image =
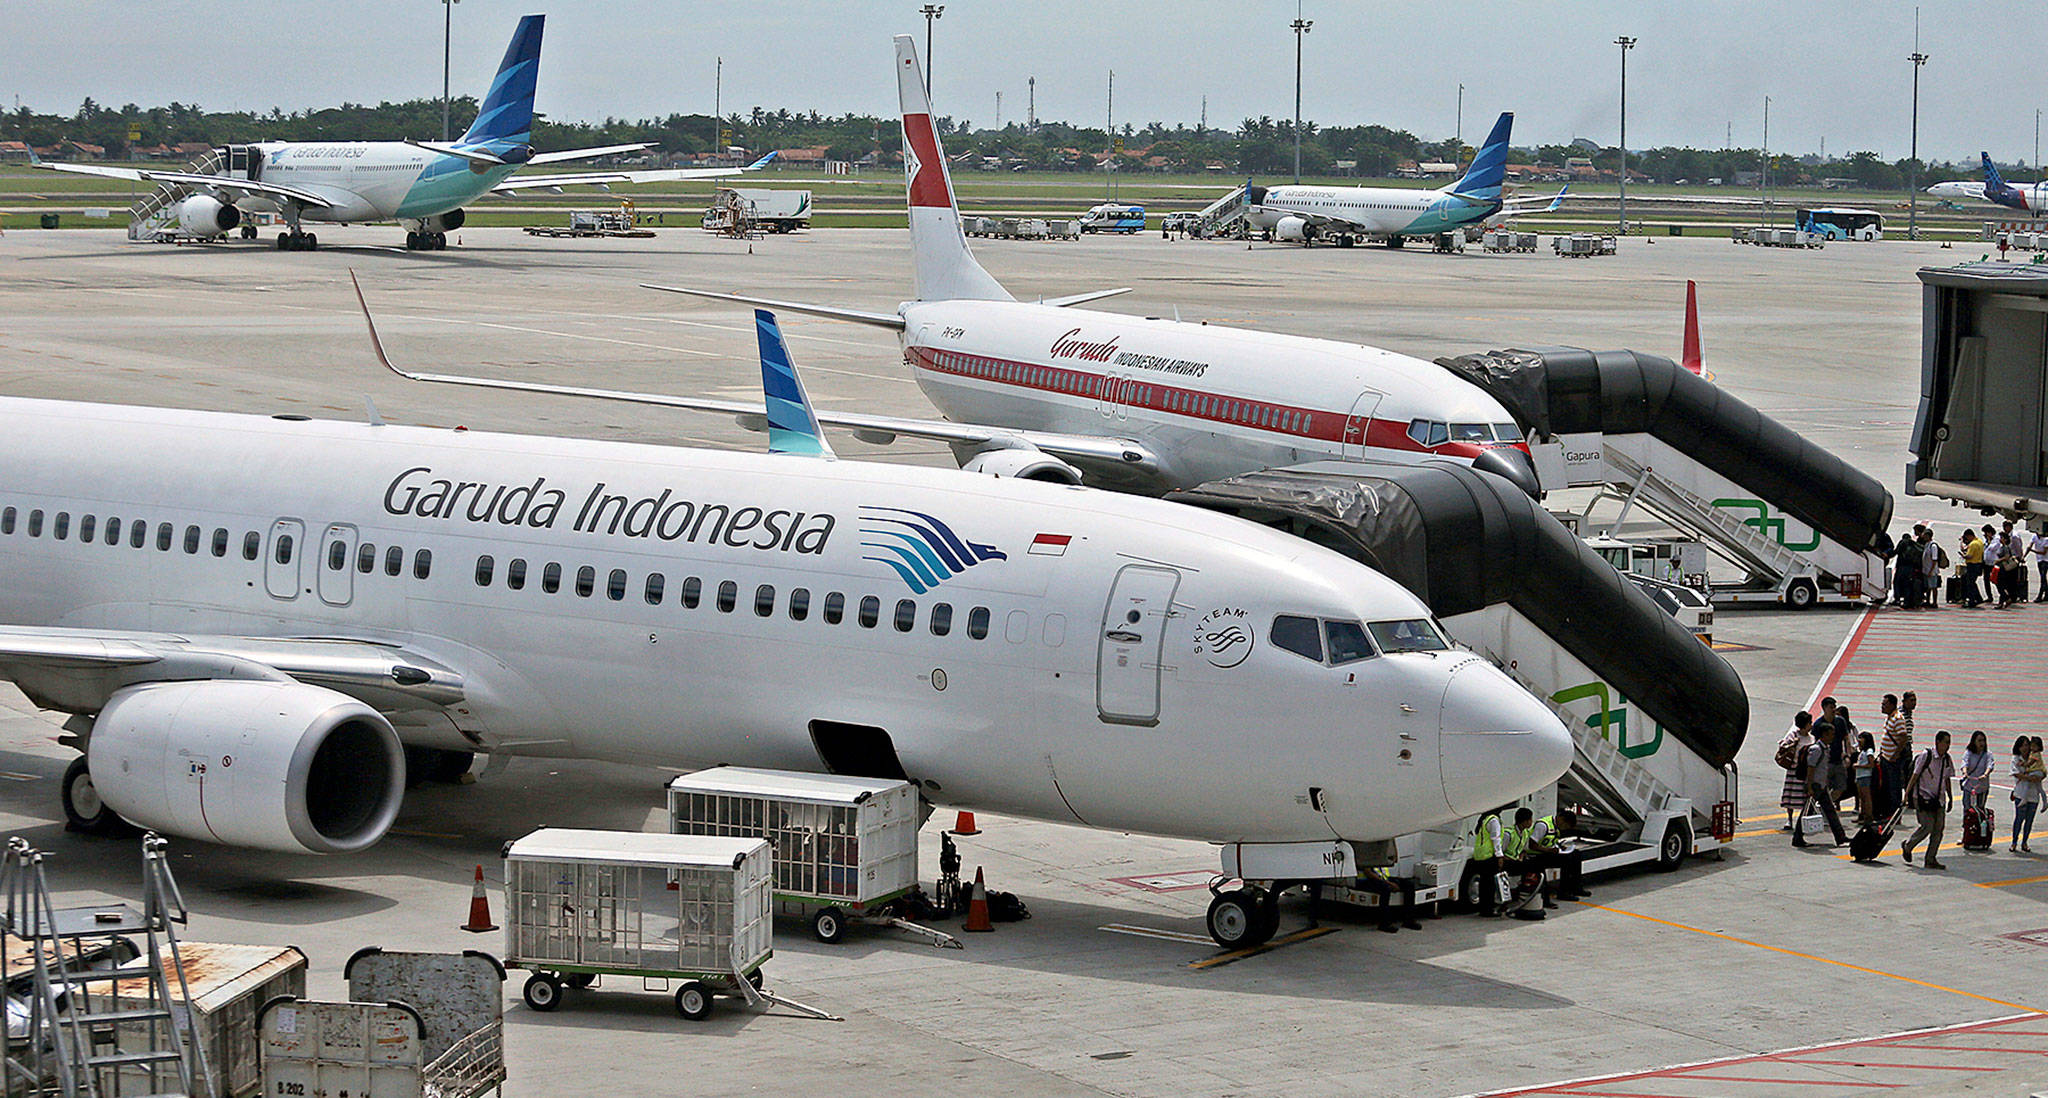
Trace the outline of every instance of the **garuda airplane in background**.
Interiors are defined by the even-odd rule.
[[[819,421],[876,444],[907,438],[943,441],[965,467],[979,472],[1160,494],[1256,470],[1327,461],[1414,463],[1445,459],[1497,473],[1534,495],[1540,490],[1528,448],[1511,414],[1486,391],[1427,361],[1356,343],[1071,308],[1124,290],[1093,291],[1035,302],[1018,301],[975,259],[964,237],[944,152],[934,129],[913,44],[903,36],[896,43],[916,299],[881,312],[672,287],[649,287],[860,323],[894,330],[917,383],[947,419],[820,411]],[[717,399],[590,389],[501,378],[420,375],[425,379],[528,392],[607,398],[735,415],[744,426],[762,426],[762,406]]]
[[[465,223],[464,207],[489,194],[580,185],[626,184],[729,176],[761,168],[773,153],[744,168],[642,170],[515,176],[519,168],[644,150],[644,143],[537,154],[530,142],[544,15],[523,16],[473,125],[455,142],[265,142],[221,148],[219,174],[39,161],[40,168],[157,183],[185,192],[168,214],[183,235],[203,238],[224,236],[243,224],[245,211],[275,212],[289,228],[277,238],[281,250],[316,249],[317,236],[302,229],[303,222],[355,223],[397,220],[408,229],[407,249],[444,249],[447,233]]]
[[[2015,185],[2004,181],[1987,152],[1980,152],[1983,181],[1947,181],[1926,188],[1926,193],[1951,200],[1973,200],[1987,202],[2029,214],[2039,214],[2048,208],[2048,181]]]
[[[1391,187],[1340,187],[1298,184],[1268,187],[1247,184],[1246,197],[1251,225],[1282,241],[1332,240],[1343,246],[1357,240],[1384,240],[1389,247],[1400,248],[1408,238],[1428,237],[1478,224],[1491,224],[1522,213],[1550,212],[1562,207],[1566,192],[1545,198],[1515,199],[1502,197],[1513,113],[1504,112],[1460,180],[1433,190]]]

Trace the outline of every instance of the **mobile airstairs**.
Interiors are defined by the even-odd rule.
[[[1674,870],[1691,854],[1717,850],[1733,838],[1736,809],[1736,759],[1749,719],[1747,694],[1730,666],[1509,480],[1454,463],[1369,467],[1353,463],[1319,463],[1215,481],[1168,497],[1282,529],[1365,563],[1400,583],[1426,603],[1455,641],[1498,666],[1557,713],[1575,740],[1574,760],[1561,781],[1524,799],[1540,816],[1568,806],[1579,811],[1587,871],[1651,862]],[[1477,871],[1468,866],[1474,816],[1441,829],[1358,847],[1342,843],[1344,864],[1361,869],[1383,867],[1415,883],[1417,904],[1474,897]],[[1238,844],[1224,850],[1224,875],[1254,882],[1321,879],[1323,895],[1370,905],[1378,899],[1330,876],[1291,872],[1297,853]]]
[[[159,184],[148,194],[131,206],[127,234],[131,241],[163,241],[179,236],[176,214],[177,203],[200,189],[188,184],[164,182]],[[187,174],[204,175],[220,174],[227,161],[227,149],[215,147],[183,168]]]
[[[1247,218],[1246,186],[1239,184],[1198,212],[1192,234],[1200,238],[1208,239],[1239,236]]]
[[[1638,509],[1702,545],[1742,576],[1733,581],[1711,577],[1704,558],[1669,579],[1700,587],[1719,603],[1776,602],[1801,610],[1823,601],[1882,600],[1889,591],[1885,558],[1873,551],[1891,518],[1893,498],[1878,482],[1712,383],[1660,357],[1628,351],[1590,352],[1570,347],[1500,351],[1437,360],[1449,370],[1487,389],[1511,411],[1527,432],[1543,490],[1596,488],[1583,516],[1589,523],[1595,508],[1619,500],[1616,528]]]
[[[186,920],[186,909],[165,857],[166,841],[151,833],[142,839],[144,868],[142,911],[117,903],[65,910],[54,907],[44,872],[44,855],[17,837],[9,841],[0,864],[0,902],[4,902],[5,950],[0,955],[0,980],[7,994],[6,1094],[11,1098],[210,1098],[215,1092],[202,1041],[197,1038],[175,927]]]

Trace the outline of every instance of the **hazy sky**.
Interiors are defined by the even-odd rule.
[[[1302,14],[1315,24],[1305,42],[1304,117],[1331,123],[1379,122],[1437,138],[1454,133],[1459,83],[1465,84],[1463,134],[1472,141],[1500,110],[1517,110],[1517,144],[1617,139],[1619,33],[1640,38],[1629,60],[1629,146],[1724,144],[1759,144],[1767,94],[1772,149],[1907,155],[1915,5],[1891,2],[1580,0],[1375,4],[1304,0]],[[87,95],[107,104],[196,102],[209,109],[299,107],[439,95],[443,5],[437,0],[149,0],[0,0],[0,104],[71,113]],[[925,31],[918,2],[674,2],[670,0],[460,0],[454,11],[453,82],[457,92],[481,93],[521,13],[548,11],[538,106],[556,120],[711,111],[716,57],[724,56],[723,106],[893,114],[889,36]],[[1036,76],[1039,117],[1102,123],[1106,71],[1116,70],[1116,120],[1196,123],[1206,94],[1211,126],[1292,113],[1292,2],[950,1],[936,27],[934,96],[939,112],[992,124],[999,90],[1005,121],[1024,117],[1027,77]],[[1967,159],[1985,147],[2002,160],[2034,159],[2036,107],[2045,105],[2039,6],[1932,1],[1920,5],[1922,153],[1932,159]]]

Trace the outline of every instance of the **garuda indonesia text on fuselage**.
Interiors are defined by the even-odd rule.
[[[523,16],[473,124],[454,142],[263,142],[220,149],[220,170],[214,173],[41,162],[39,166],[53,170],[153,182],[184,191],[169,214],[181,234],[201,238],[221,236],[244,224],[243,210],[278,213],[290,228],[278,238],[279,249],[316,249],[318,237],[303,230],[303,222],[353,223],[397,220],[408,229],[408,249],[445,248],[447,232],[464,224],[464,207],[489,194],[531,189],[730,176],[766,164],[772,153],[744,169],[664,169],[516,176],[520,168],[644,150],[644,144],[537,153],[530,143],[544,16]]]

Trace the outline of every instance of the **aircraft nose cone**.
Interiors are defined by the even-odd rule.
[[[1499,447],[1483,451],[1473,461],[1473,468],[1505,478],[1520,488],[1533,499],[1541,499],[1541,488],[1532,456],[1523,449],[1511,447]]]
[[[1569,732],[1554,713],[1498,669],[1474,658],[1454,671],[1444,693],[1441,712],[1440,761],[1445,797],[1459,815],[1472,815],[1505,805],[1559,779],[1572,762],[1573,746]]]

